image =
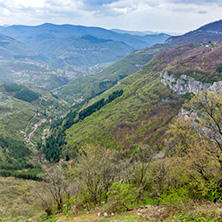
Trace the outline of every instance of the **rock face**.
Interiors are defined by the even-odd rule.
[[[182,108],[179,113],[178,116],[181,121],[189,121],[190,119],[199,121],[201,120],[199,116],[197,115],[196,110],[192,109],[188,111]],[[195,125],[194,120],[192,125],[195,129],[196,128]]]
[[[212,83],[214,84],[208,83],[202,83],[201,81],[197,81],[193,78],[186,75],[181,75],[180,78],[177,78],[173,75],[171,75],[167,72],[169,71],[163,71],[160,75],[160,82],[164,84],[165,86],[169,86],[171,89],[179,94],[186,94],[186,93],[202,91],[207,89],[210,90],[214,90],[218,91],[222,89],[222,81],[216,82]]]

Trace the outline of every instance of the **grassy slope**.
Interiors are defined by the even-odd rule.
[[[186,73],[188,66],[191,73],[197,70],[203,70],[202,75],[202,81],[208,81],[218,75],[215,71],[216,67],[222,58],[220,45],[215,45],[208,47],[188,43],[160,53],[153,58],[149,63],[145,65],[141,71],[121,80],[119,84],[116,85],[104,93],[91,100],[87,105],[90,105],[102,98],[106,98],[114,91],[123,89],[123,95],[82,121],[72,126],[67,132],[68,145],[72,150],[72,147],[76,148],[84,142],[106,146],[108,148],[130,149],[141,143],[153,145],[159,144],[161,147],[161,142],[164,136],[165,129],[170,121],[178,112],[184,100],[177,97],[166,87],[161,84],[158,79],[160,72],[165,69],[170,70],[174,70],[175,74],[180,75]]]
[[[158,80],[156,76],[153,76],[154,73],[141,72],[130,76],[121,81],[122,82],[90,102],[91,103],[103,97],[106,97],[116,90],[123,89],[124,91],[123,95],[82,121],[74,125],[67,131],[68,147],[72,149],[77,147],[85,142],[99,145],[103,145],[109,148],[126,149],[130,149],[139,144],[146,144],[155,145],[162,141],[166,127],[170,120],[176,115],[184,100],[176,97],[171,93],[170,89],[162,85]]]

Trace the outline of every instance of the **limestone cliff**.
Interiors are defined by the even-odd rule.
[[[210,90],[214,90],[218,91],[222,89],[222,81],[216,82],[212,83],[214,84],[208,83],[204,83],[200,81],[195,80],[195,79],[184,74],[179,77],[181,78],[177,78],[173,75],[168,73],[168,71],[162,71],[160,75],[160,82],[164,84],[165,86],[169,86],[171,89],[179,94],[185,94],[191,92],[195,92],[202,91],[207,89]]]

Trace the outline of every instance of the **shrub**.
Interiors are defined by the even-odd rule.
[[[112,190],[107,193],[108,197],[108,204],[106,204],[103,210],[104,212],[106,211],[107,213],[118,212],[116,211],[121,212],[132,209],[136,206],[136,200],[138,195],[137,194],[135,190],[132,186],[131,184],[127,184],[118,182],[114,182],[111,189]]]
[[[219,74],[220,73],[222,72],[222,63],[219,63],[217,67],[216,66],[216,70]]]

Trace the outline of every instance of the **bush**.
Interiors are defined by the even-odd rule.
[[[182,188],[174,189],[173,189],[167,192],[164,192],[159,199],[159,203],[162,205],[166,205],[176,207],[185,202],[189,200],[189,197],[188,197],[186,188],[180,187]]]
[[[103,211],[108,213],[117,212],[122,212],[133,209],[133,207],[136,207],[136,200],[138,195],[137,194],[135,190],[132,186],[131,184],[126,184],[118,182],[114,182],[111,189],[112,190],[107,193],[108,197],[108,202],[104,207]]]
[[[216,66],[216,70],[219,74],[220,73],[222,72],[222,63],[219,63],[217,67]]]

